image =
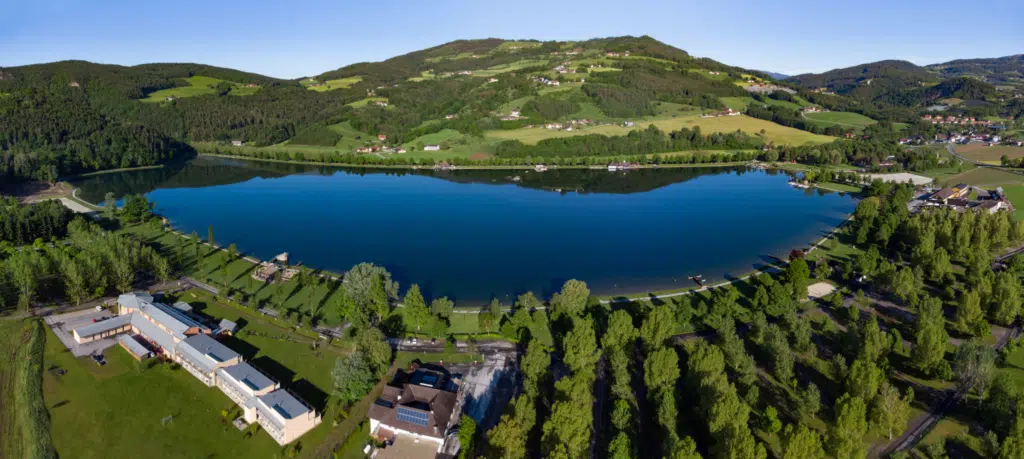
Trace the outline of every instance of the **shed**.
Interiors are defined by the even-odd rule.
[[[222,319],[219,323],[219,333],[225,333],[231,335],[237,330],[238,326],[235,322],[226,319]]]
[[[144,360],[149,358],[152,356],[152,352],[150,351],[131,335],[124,334],[118,337],[118,342],[122,348],[123,348],[137,360]]]
[[[179,301],[175,303],[174,302],[173,307],[183,312],[188,313],[192,313],[193,309],[188,303],[181,301]]]

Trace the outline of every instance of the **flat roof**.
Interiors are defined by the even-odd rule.
[[[159,346],[168,352],[173,352],[175,345],[171,335],[163,330],[141,315],[136,314],[132,314],[131,325],[135,328],[147,339],[154,342]]]
[[[274,387],[276,383],[257,369],[247,363],[244,362],[234,365],[219,369],[238,382],[254,391],[259,391],[270,387]]]
[[[240,355],[209,336],[204,334],[198,334],[189,337],[178,344],[177,348],[180,354],[199,365],[207,372],[211,372],[215,370],[218,364],[240,357]]]
[[[201,324],[188,316],[183,312],[179,310],[161,303],[146,303],[141,306],[140,310],[161,324],[177,334],[182,334],[190,328],[198,328],[202,329],[206,328]]]
[[[118,341],[122,344],[134,355],[138,357],[148,357],[151,353],[146,347],[142,345],[132,336],[123,334],[118,337]]]
[[[265,405],[270,408],[286,420],[295,418],[311,411],[311,409],[284,389],[278,389],[260,397],[259,400]]]
[[[77,328],[72,331],[80,337],[85,338],[104,333],[129,324],[132,315],[130,314],[113,317],[102,321],[88,324]]]

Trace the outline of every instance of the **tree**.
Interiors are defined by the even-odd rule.
[[[233,243],[228,246],[227,252],[227,256],[224,260],[222,264],[221,270],[224,277],[222,282],[226,285],[228,284],[227,275],[227,267],[230,263],[234,261],[238,253],[237,246]]]
[[[39,286],[39,279],[44,273],[43,265],[44,259],[34,250],[29,249],[15,252],[7,261],[7,267],[14,284],[18,292],[18,305],[19,309],[26,310],[31,306],[35,298],[37,290]]]
[[[524,392],[536,397],[541,379],[546,375],[551,365],[550,357],[547,351],[542,344],[535,340],[527,346],[527,350],[520,364],[524,377]]]
[[[633,343],[639,335],[638,330],[634,327],[632,318],[629,313],[621,309],[619,309],[612,312],[609,317],[607,330],[602,337],[602,344],[604,348],[620,347],[624,347]]]
[[[794,396],[794,411],[803,419],[809,419],[814,417],[820,409],[821,403],[820,391],[815,383],[809,383],[802,391],[798,391]]]
[[[765,410],[765,411],[761,418],[761,424],[763,429],[769,433],[772,434],[778,433],[782,428],[782,423],[778,418],[778,412],[776,408],[769,405]]]
[[[360,263],[345,273],[342,283],[346,295],[360,308],[367,307],[373,299],[374,279],[379,279],[387,300],[397,299],[398,287],[397,282],[392,281],[391,274],[382,267],[369,263]]]
[[[124,204],[120,211],[120,213],[125,220],[129,222],[137,222],[145,220],[149,218],[151,214],[151,208],[150,204],[144,195],[138,194],[124,196]]]
[[[977,340],[971,340],[960,345],[954,353],[952,364],[958,388],[963,391],[974,392],[979,398],[979,403],[983,400],[990,384],[995,367],[996,359],[996,353],[994,349]]]
[[[446,297],[441,297],[433,300],[430,305],[430,310],[433,315],[446,319],[450,318],[450,317],[454,311],[454,303]]]
[[[805,315],[796,319],[793,323],[790,333],[791,333],[793,348],[799,352],[807,352],[811,350],[813,344],[812,341],[812,329],[810,321]]]
[[[644,362],[644,382],[648,390],[652,392],[671,391],[680,374],[678,363],[678,356],[673,348],[662,347],[652,352]]]
[[[572,279],[565,282],[558,296],[558,301],[552,301],[552,305],[553,309],[552,314],[553,320],[565,315],[572,317],[577,317],[582,315],[590,294],[590,292],[585,283],[578,280]]]
[[[1003,441],[999,452],[998,459],[1024,459],[1024,410],[1018,410],[1010,432]]]
[[[794,299],[801,301],[807,297],[807,288],[810,277],[810,271],[806,261],[802,258],[797,258],[789,262],[785,272],[785,277],[787,281],[793,288]]]
[[[870,362],[881,362],[887,357],[892,347],[891,337],[880,329],[875,318],[872,315],[860,328],[860,345],[861,343],[860,357]]]
[[[361,352],[355,351],[347,356],[338,358],[332,371],[332,378],[334,382],[334,394],[347,403],[351,403],[360,399],[371,391],[376,383],[376,379],[369,363]]]
[[[113,192],[108,191],[105,195],[104,200],[104,212],[107,218],[112,220],[116,217],[117,211],[117,205],[116,198]]]
[[[926,297],[919,306],[917,319],[915,323],[915,344],[912,351],[912,360],[919,369],[926,372],[931,372],[939,362],[943,361],[949,337],[945,329],[945,321],[942,310],[941,301],[932,297]]]
[[[944,248],[940,247],[933,252],[929,265],[930,279],[935,282],[941,282],[951,271],[952,267],[950,257],[947,251]]]
[[[640,329],[640,336],[646,350],[650,352],[654,349],[661,347],[672,334],[674,326],[674,322],[670,308],[663,306],[657,306],[652,308],[643,322]]]
[[[866,406],[864,400],[846,393],[836,402],[835,411],[836,415],[834,425],[829,434],[828,446],[831,453],[838,458],[862,458],[866,456],[867,446],[862,439],[869,429],[866,418]]]
[[[576,319],[572,329],[566,336],[563,342],[564,354],[564,361],[574,375],[587,375],[591,380],[594,376],[594,369],[600,355],[597,345],[597,340],[592,322],[588,319]]]
[[[908,386],[906,396],[901,397],[897,389],[889,383],[883,383],[872,403],[871,418],[874,424],[883,432],[887,432],[888,438],[892,440],[894,433],[899,436],[905,429],[910,416],[910,404],[913,398],[913,389]]]
[[[885,380],[885,374],[873,361],[865,358],[859,358],[851,365],[846,385],[849,393],[864,400],[871,400],[878,391],[880,386]]]
[[[407,322],[415,326],[417,331],[421,330],[423,326],[427,324],[430,314],[419,287],[417,284],[413,284],[406,293],[403,300],[404,312],[404,317]]]
[[[476,422],[469,416],[464,414],[460,417],[459,426],[458,437],[460,441],[459,459],[472,459],[474,456],[473,452],[475,449],[475,441],[477,426]]]
[[[375,328],[368,328],[360,333],[357,337],[356,349],[362,353],[374,375],[376,380],[382,378],[387,372],[391,362],[392,354],[392,350],[390,345],[381,331]]]
[[[791,424],[786,426],[782,436],[782,452],[781,459],[823,459],[826,457],[821,440],[821,435],[815,431],[802,424],[796,425]]]
[[[777,379],[784,384],[788,384],[793,377],[795,358],[790,347],[784,331],[777,324],[770,324],[767,328],[764,348],[771,362],[774,373]]]
[[[536,421],[536,411],[532,397],[522,394],[511,405],[511,412],[502,415],[498,424],[489,431],[486,436],[494,453],[494,457],[505,459],[521,459],[527,457],[527,438]]]
[[[1005,325],[1010,325],[1015,321],[1019,313],[1021,306],[1021,287],[1016,275],[1009,272],[1002,272],[996,275],[996,280],[991,297],[990,302],[989,312],[995,322]]]
[[[955,317],[956,323],[959,330],[965,333],[973,335],[977,334],[979,327],[984,321],[984,313],[981,307],[981,303],[980,296],[977,290],[968,290],[961,295]]]

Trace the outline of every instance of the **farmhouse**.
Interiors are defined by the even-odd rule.
[[[440,149],[440,145],[425,145],[423,148],[424,151],[439,151]]]
[[[370,434],[378,440],[388,445],[394,445],[402,438],[418,443],[427,443],[436,447],[439,454],[445,438],[458,419],[457,413],[461,412],[462,397],[456,393],[458,389],[458,381],[452,379],[450,373],[439,365],[422,365],[414,364],[410,376],[399,386],[386,386],[380,396],[369,409],[368,414],[370,421]],[[387,445],[383,451],[390,453]],[[394,451],[395,458],[400,452]]]
[[[243,145],[243,141],[239,140],[232,140],[231,142],[233,146],[234,146],[238,147]]]
[[[377,136],[378,140],[383,141],[387,139],[387,136],[384,134],[380,134]]]
[[[238,353],[223,345],[213,337],[214,331],[181,309],[155,301],[154,296],[144,293],[126,293],[118,297],[118,317],[80,327],[72,331],[73,338],[80,344],[119,333],[118,342],[134,357],[141,360],[155,354],[177,363],[208,387],[216,386],[243,409],[245,422],[258,422],[281,446],[289,443],[319,424],[322,418],[310,407],[244,361]],[[234,323],[222,323],[218,331],[224,330],[228,324],[234,329]]]

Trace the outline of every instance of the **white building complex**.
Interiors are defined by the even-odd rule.
[[[240,355],[216,340],[213,336],[234,331],[220,328],[211,329],[192,317],[183,303],[170,306],[154,301],[153,296],[143,293],[126,293],[118,297],[118,316],[74,329],[71,334],[79,344],[118,335],[119,343],[136,358],[144,358],[151,354],[161,355],[177,363],[208,387],[216,386],[243,409],[243,417],[247,423],[256,422],[281,445],[288,444],[321,423],[321,417],[309,406],[256,368],[243,361]]]

